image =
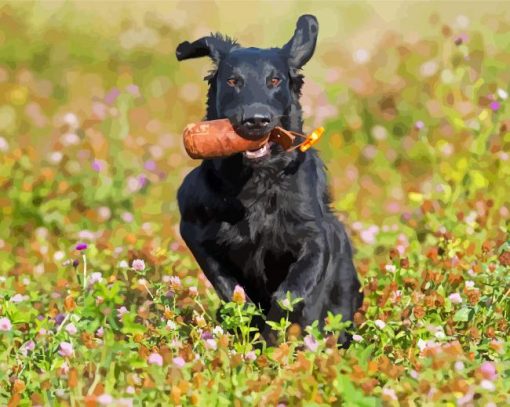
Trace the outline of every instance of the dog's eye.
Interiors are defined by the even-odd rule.
[[[281,83],[281,79],[277,77],[274,77],[270,79],[270,83],[272,87],[277,87]]]
[[[240,81],[236,78],[231,78],[227,80],[227,84],[232,87],[238,86],[237,85],[239,82]]]

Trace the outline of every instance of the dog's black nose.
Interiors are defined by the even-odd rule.
[[[242,124],[244,126],[249,129],[254,129],[267,127],[270,123],[271,119],[268,115],[256,114],[251,117],[243,119]]]

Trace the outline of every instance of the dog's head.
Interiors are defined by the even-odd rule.
[[[299,107],[298,99],[303,81],[299,71],[314,53],[318,32],[318,23],[315,17],[310,15],[303,15],[298,19],[294,36],[281,48],[262,49],[258,48],[244,48],[232,40],[217,34],[199,39],[192,43],[184,42],[177,47],[176,55],[178,60],[209,56],[215,62],[216,68],[207,78],[209,85],[207,120],[228,118],[238,133],[247,138],[258,139],[269,133],[276,125],[290,126],[292,110]],[[300,117],[296,120],[301,121]]]

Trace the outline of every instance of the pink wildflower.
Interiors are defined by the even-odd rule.
[[[73,347],[71,343],[67,342],[61,342],[60,345],[60,349],[58,353],[62,356],[67,357],[71,357],[73,354]]]
[[[163,364],[163,359],[161,355],[158,353],[154,352],[149,355],[148,362],[150,364],[154,364],[160,366],[164,365]]]
[[[77,332],[78,331],[76,327],[73,323],[68,323],[65,328],[66,332],[67,332],[71,335],[75,335]]]
[[[98,396],[96,400],[101,405],[111,405],[113,402],[113,398],[111,395],[107,394],[103,394],[99,396]]]
[[[249,351],[244,355],[244,359],[250,361],[255,361],[257,357],[254,351]]]
[[[173,363],[176,367],[180,368],[184,367],[186,362],[185,361],[182,357],[178,356],[178,357],[173,358]]]
[[[493,362],[486,361],[482,363],[480,367],[480,371],[484,378],[490,380],[495,380],[497,377],[497,371],[495,366]]]
[[[206,339],[205,341],[205,345],[206,349],[211,350],[215,350],[217,349],[217,345],[216,340],[212,339]]]
[[[304,343],[306,347],[309,351],[314,352],[316,351],[319,345],[319,344],[316,340],[312,335],[308,335],[304,337]]]
[[[458,304],[462,303],[462,298],[460,294],[458,293],[453,293],[449,295],[449,297],[450,301],[454,304]]]
[[[12,324],[10,320],[6,317],[2,317],[1,319],[0,317],[0,331],[5,331],[3,332],[11,331],[12,327]]]
[[[129,312],[125,306],[123,306],[118,309],[117,310],[117,315],[119,319],[122,319],[123,315],[124,315]]]
[[[67,375],[70,369],[70,368],[67,362],[65,362],[60,366],[59,373],[62,375]]]
[[[142,271],[145,269],[145,265],[144,260],[140,259],[135,259],[132,264],[132,268],[136,271]]]

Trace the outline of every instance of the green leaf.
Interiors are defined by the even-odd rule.
[[[469,319],[470,312],[471,310],[469,308],[465,307],[463,308],[462,308],[456,312],[453,319],[457,322],[467,322]]]

